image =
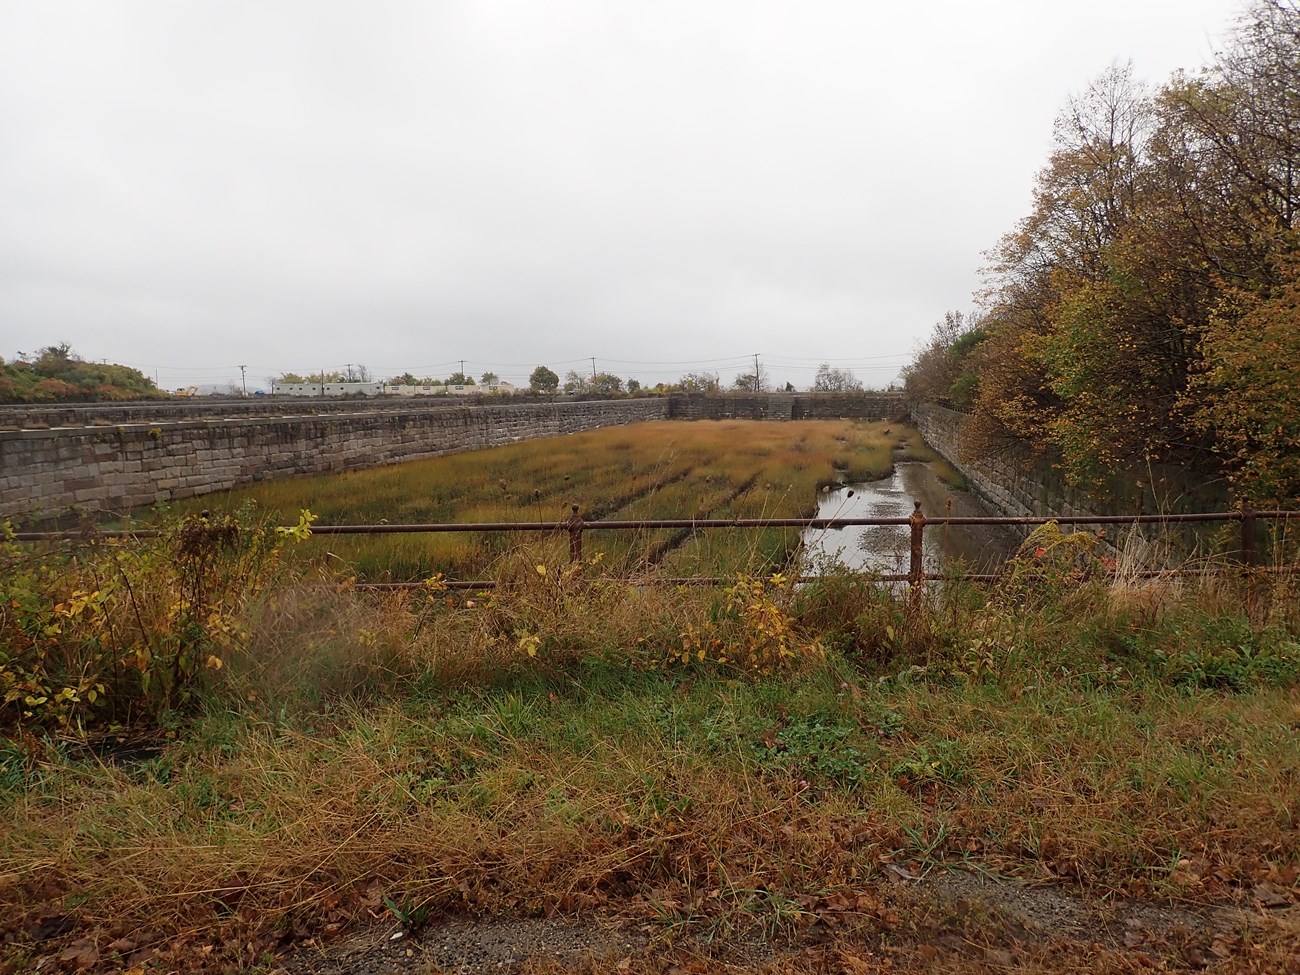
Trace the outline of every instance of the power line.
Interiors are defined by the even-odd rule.
[[[733,364],[738,360],[745,360],[749,358],[748,354],[709,359],[689,360],[626,360],[608,357],[604,357],[606,361],[624,364],[667,365],[699,365],[715,363],[728,363]]]

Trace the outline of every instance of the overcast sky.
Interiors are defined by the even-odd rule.
[[[1029,210],[1033,176],[1048,158],[1052,121],[1067,99],[1117,60],[1151,83],[1207,62],[1242,7],[1236,0],[893,0],[516,0],[500,2],[285,0],[0,0],[0,356],[67,340],[82,356],[134,364],[167,387],[235,381],[246,363],[250,390],[278,373],[365,364],[378,376],[486,371],[524,382],[533,367],[611,371],[649,383],[711,369],[728,381],[758,353],[774,379],[807,387],[820,360],[851,369],[869,385],[886,385],[946,309],[969,309],[986,251]]]

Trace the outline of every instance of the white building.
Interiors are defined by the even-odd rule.
[[[382,391],[384,395],[409,397],[443,395],[511,394],[517,391],[517,386],[503,381],[489,384],[453,385],[436,384],[432,385],[410,385],[384,384]]]
[[[425,385],[403,385],[374,382],[287,383],[274,380],[272,387],[273,395],[308,397],[385,396],[413,397],[446,395],[459,396],[479,394],[493,394],[508,395],[517,392],[518,388],[513,384],[503,381],[490,384],[450,385],[441,384]]]
[[[372,382],[289,383],[274,381],[272,385],[272,395],[279,395],[313,397],[376,396],[382,394],[384,384]]]

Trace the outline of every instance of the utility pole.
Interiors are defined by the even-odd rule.
[[[461,379],[463,384],[466,378],[464,370],[465,368],[465,360],[459,360],[460,366],[460,373]]]
[[[239,367],[241,371],[241,379],[242,393],[243,397],[247,398],[246,373],[247,365],[240,365]]]
[[[755,353],[754,356],[755,371],[754,372],[754,390],[756,393],[761,391],[759,365],[759,354]]]
[[[345,380],[349,382],[353,381],[352,363],[346,363],[346,371],[347,369]]]
[[[592,371],[592,380],[594,384],[596,377],[596,373],[595,356],[591,357]]]

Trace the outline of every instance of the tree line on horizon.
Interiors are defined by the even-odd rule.
[[[542,394],[564,393],[605,395],[678,392],[717,394],[727,391],[716,372],[688,372],[675,381],[647,386],[634,378],[625,379],[611,372],[584,373],[571,369],[562,377],[548,366],[539,365],[530,374],[527,389]],[[851,370],[835,368],[824,362],[820,365],[809,391],[829,393],[861,393],[866,389]],[[495,372],[484,372],[478,381],[471,375],[458,371],[445,378],[415,376],[409,372],[388,378],[385,383],[396,385],[424,386],[493,385],[501,380]],[[351,367],[347,372],[337,370],[303,374],[288,372],[278,377],[277,382],[314,384],[376,381],[366,366]],[[757,373],[740,373],[728,389],[735,392],[796,391],[792,383],[776,386],[760,363]]]
[[[1140,85],[1129,66],[1113,66],[1067,104],[1056,121],[1052,154],[1035,179],[1032,210],[994,248],[976,313],[948,312],[904,374],[912,398],[942,403],[970,413],[967,445],[972,454],[1018,447],[1058,466],[1072,484],[1095,491],[1118,473],[1149,465],[1175,465],[1207,479],[1229,477],[1241,496],[1262,504],[1300,502],[1300,50],[1300,1],[1253,0],[1214,62],[1195,74],[1179,72],[1155,89]]]
[[[0,358],[0,403],[66,403],[167,398],[170,394],[137,369],[114,363],[86,361],[67,342],[42,348],[33,354],[20,353],[12,363]],[[683,393],[720,394],[729,390],[739,392],[796,391],[792,384],[774,385],[761,365],[757,374],[742,372],[728,389],[714,372],[689,372],[672,382],[646,386],[633,377],[625,379],[607,371],[590,375],[571,370],[562,378],[547,366],[539,365],[530,373],[528,390],[540,394],[617,395]],[[376,381],[366,365],[354,365],[345,370],[325,370],[309,373],[284,372],[275,382],[315,384]],[[388,384],[422,386],[491,386],[500,382],[498,374],[488,370],[477,379],[472,375],[458,371],[445,378],[417,377],[408,372],[386,379]],[[866,389],[851,371],[821,363],[810,391],[826,393],[862,393]],[[229,393],[239,395],[242,388],[232,383]]]

